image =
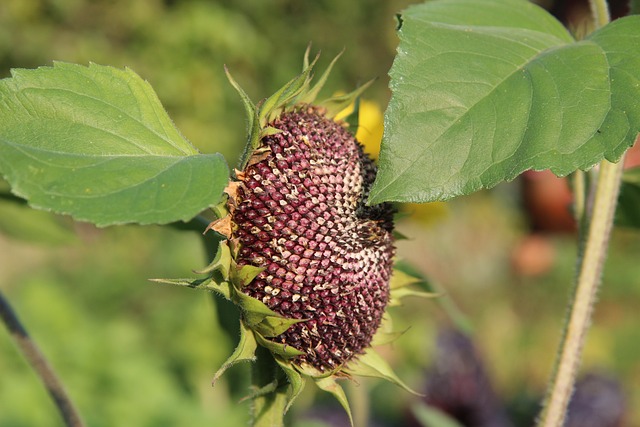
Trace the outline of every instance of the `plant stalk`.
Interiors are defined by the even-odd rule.
[[[353,421],[355,427],[367,427],[369,424],[369,398],[366,385],[366,380],[362,380],[361,384],[357,384],[353,381],[349,381],[346,386],[350,402],[352,407]]]
[[[251,427],[284,427],[284,414],[287,402],[286,389],[286,379],[284,374],[268,350],[260,346],[256,351],[256,360],[252,365],[251,380],[254,391],[263,389],[276,381],[275,385],[275,389],[265,394],[257,396],[252,399]]]
[[[564,423],[568,405],[572,395],[583,348],[589,327],[598,289],[600,285],[618,198],[624,164],[624,155],[616,164],[603,160],[601,163],[592,206],[588,206],[591,201],[585,199],[580,194],[581,206],[578,206],[579,234],[578,262],[577,277],[568,317],[564,328],[562,341],[545,401],[545,405],[538,423],[538,427],[561,427]],[[595,30],[609,23],[610,15],[606,0],[589,0]],[[576,185],[583,191],[584,185]]]
[[[66,392],[62,383],[36,344],[31,338],[22,324],[8,301],[0,291],[0,317],[7,328],[17,347],[24,357],[30,364],[46,388],[58,409],[65,423],[69,427],[84,427],[85,425],[82,420],[70,397]]]
[[[547,396],[544,410],[538,423],[539,427],[559,427],[563,425],[568,404],[571,397],[585,339],[589,326],[598,288],[600,284],[616,207],[623,167],[623,158],[615,165],[605,160],[601,163],[592,215],[588,230],[587,238],[584,244],[584,254],[579,260],[578,276],[575,290],[554,375]]]

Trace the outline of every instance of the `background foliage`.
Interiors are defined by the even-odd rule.
[[[245,387],[244,367],[237,367],[213,389],[209,380],[234,346],[217,314],[228,307],[215,305],[207,294],[147,283],[149,277],[181,277],[207,263],[197,234],[158,227],[122,227],[100,229],[24,208],[0,185],[0,265],[0,285],[61,375],[91,426],[244,425],[248,405],[237,403]],[[366,95],[383,109],[388,99],[387,76],[396,45],[394,14],[411,2],[407,0],[382,2],[328,0],[309,2],[249,0],[237,1],[5,0],[0,3],[0,77],[9,76],[9,68],[50,65],[52,60],[129,66],[151,83],[177,126],[190,141],[203,152],[222,152],[233,166],[244,143],[244,110],[222,72],[225,63],[254,100],[268,95],[300,70],[302,54],[309,40],[322,52],[325,63],[343,48],[347,50],[328,84],[328,91],[349,89],[371,78],[380,77]],[[520,425],[528,425],[549,374],[572,277],[575,254],[571,227],[556,227],[536,217],[530,182],[526,179],[450,203],[406,207],[415,214],[402,222],[399,230],[413,240],[399,243],[399,252],[449,291],[473,324],[476,340],[498,394]],[[629,423],[640,423],[640,391],[632,379],[640,376],[640,332],[636,326],[640,289],[637,267],[640,245],[637,234],[620,229],[615,234],[602,293],[587,346],[584,370],[605,369],[625,382]],[[53,405],[25,363],[19,358],[5,333],[0,333],[0,426],[56,425]],[[449,321],[436,305],[417,300],[398,312],[398,328],[412,327],[387,353],[400,376],[419,389],[424,386],[438,328]],[[405,425],[412,397],[387,384],[363,383],[372,386],[374,416],[378,425]],[[298,410],[314,412],[310,393],[302,397]],[[379,117],[373,109],[367,117]]]

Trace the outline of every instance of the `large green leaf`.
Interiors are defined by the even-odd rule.
[[[150,85],[129,69],[123,70],[93,64],[88,67],[56,62],[53,67],[45,67],[34,70],[14,70],[11,78],[0,81],[0,171],[10,183],[14,193],[28,200],[31,206],[71,215],[77,219],[104,225],[132,222],[144,224],[188,220],[204,209],[217,203],[228,178],[228,169],[221,155],[201,155],[177,130],[163,108]]]
[[[605,158],[615,162],[631,144],[640,128],[640,113],[638,77],[640,73],[640,17],[624,18],[606,26],[586,40],[576,43],[563,26],[544,10],[524,0],[484,0],[481,5],[475,0],[437,0],[408,8],[402,15],[398,53],[390,73],[392,97],[385,115],[385,134],[382,145],[378,177],[371,191],[370,202],[395,201],[423,202],[441,200],[491,187],[505,180],[511,180],[527,169],[551,169],[557,176],[588,168]]]

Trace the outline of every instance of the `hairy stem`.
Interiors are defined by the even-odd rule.
[[[83,427],[84,425],[79,414],[65,390],[61,382],[35,343],[30,337],[6,298],[0,291],[0,317],[7,328],[17,347],[39,377],[52,398],[60,413],[66,425],[70,427]]]
[[[601,163],[592,206],[589,200],[581,202],[579,218],[579,244],[577,278],[567,320],[564,328],[562,341],[545,401],[545,406],[538,423],[539,427],[561,427],[564,422],[568,405],[572,395],[583,348],[598,290],[601,280],[619,192],[624,162],[624,156],[616,165],[603,159]],[[590,5],[596,29],[605,25],[611,20],[606,0],[590,0]]]
[[[545,408],[538,424],[541,427],[558,427],[563,425],[567,407],[572,393],[585,339],[589,326],[598,288],[600,283],[617,201],[623,167],[623,160],[616,164],[605,161],[601,163],[594,204],[583,255],[579,261],[577,283],[567,322],[554,376],[547,396]]]
[[[353,419],[355,427],[365,427],[369,425],[369,402],[368,389],[364,380],[363,379],[361,384],[357,384],[353,381],[349,381],[346,386],[352,407]]]
[[[284,412],[287,404],[286,387],[286,377],[268,350],[260,346],[255,353],[257,358],[252,367],[252,387],[255,391],[268,389],[273,384],[273,389],[268,392],[254,397],[252,403],[252,414],[251,427],[284,427]]]

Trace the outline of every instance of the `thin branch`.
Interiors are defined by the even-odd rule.
[[[0,290],[0,317],[7,328],[17,347],[30,364],[39,377],[58,408],[63,419],[68,427],[83,427],[85,426],[79,414],[65,390],[61,382],[35,343],[28,334],[24,327],[21,323],[8,301]]]

